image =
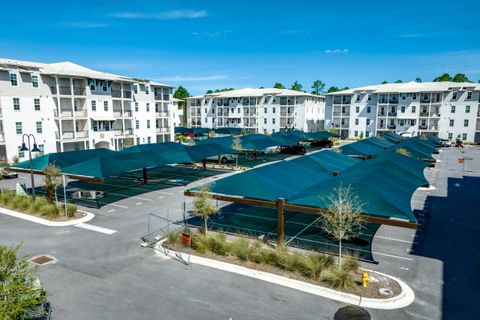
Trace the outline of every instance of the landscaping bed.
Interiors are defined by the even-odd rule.
[[[392,278],[368,271],[369,281],[366,289],[362,285],[362,270],[357,260],[353,257],[342,257],[342,266],[338,268],[337,259],[330,255],[314,252],[306,254],[284,248],[273,248],[258,240],[253,241],[243,237],[238,237],[230,242],[223,233],[216,233],[206,237],[200,233],[194,233],[191,238],[191,254],[228,263],[239,265],[248,268],[263,271],[333,289],[361,296],[367,298],[386,299],[394,297],[400,294],[402,290],[399,284]],[[177,232],[169,235],[168,239],[163,245],[172,250],[180,252],[189,253],[190,247],[184,244],[182,234]]]
[[[0,207],[1,207],[52,221],[67,221],[80,218],[86,214],[78,211],[76,205],[72,204],[67,204],[67,215],[65,215],[64,206],[63,204],[56,204],[55,202],[51,202],[46,198],[42,196],[36,196],[34,201],[31,196],[16,195],[15,192],[3,192],[0,196]]]

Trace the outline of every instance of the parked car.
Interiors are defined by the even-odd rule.
[[[215,156],[209,157],[205,160],[210,161],[218,161],[219,157],[220,156],[220,162],[224,164],[228,162],[234,162],[235,160],[235,155],[231,154],[222,154],[218,156]]]
[[[440,146],[443,147],[451,147],[452,145],[451,141],[448,139],[440,139]]]
[[[461,139],[456,139],[455,146],[455,147],[459,147],[463,148],[463,143]]]
[[[297,145],[293,146],[281,146],[280,149],[280,153],[283,154],[302,155],[306,154],[306,150],[305,146],[300,145]]]
[[[325,139],[321,139],[323,140],[316,140],[311,142],[311,147],[315,147],[330,148],[333,146],[333,142],[331,140]]]

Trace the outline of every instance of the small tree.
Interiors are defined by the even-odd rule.
[[[239,137],[237,136],[233,138],[231,148],[235,150],[240,151],[243,149],[241,141]]]
[[[29,310],[33,310],[40,304],[45,301],[45,296],[39,292],[40,288],[36,288],[35,285],[37,278],[35,274],[36,270],[24,257],[18,257],[19,246],[9,248],[0,245],[0,319],[23,319],[29,315]]]
[[[411,157],[411,153],[406,149],[404,148],[400,148],[396,150],[395,153],[410,157]]]
[[[290,89],[296,91],[301,91],[303,90],[303,86],[297,81],[295,81],[292,85]]]
[[[210,130],[208,133],[208,137],[211,138],[215,137],[216,134],[214,130]]]
[[[362,204],[358,196],[353,193],[350,186],[344,188],[340,185],[338,188],[334,188],[332,193],[325,198],[325,209],[323,209],[322,215],[317,222],[324,231],[332,236],[335,240],[339,242],[338,265],[339,269],[341,267],[342,245],[342,241],[349,240],[359,235],[364,226],[362,221],[360,219],[360,215],[362,211]]]
[[[312,94],[316,94],[318,95],[323,94],[324,90],[326,85],[320,80],[315,80],[312,85],[311,87],[313,90],[312,89]]]
[[[359,138],[360,140],[364,138],[364,134],[363,131],[360,131]]]
[[[278,82],[276,82],[273,87],[273,88],[280,89],[285,89],[284,85]]]
[[[204,233],[206,237],[208,228],[207,222],[210,216],[219,212],[219,209],[215,205],[212,200],[212,198],[209,192],[210,190],[206,187],[202,187],[198,192],[194,200],[194,210],[193,214],[203,219],[204,223]]]
[[[134,139],[132,138],[125,138],[123,141],[123,148],[128,148],[134,145]]]
[[[47,198],[50,202],[54,201],[52,199],[52,195],[55,194],[55,199],[56,197],[56,190],[60,184],[61,183],[60,178],[60,168],[54,164],[49,164],[45,170],[44,169],[45,181],[45,188],[47,192]]]

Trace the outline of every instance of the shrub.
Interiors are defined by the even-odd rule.
[[[42,205],[39,209],[39,212],[43,215],[45,215],[52,218],[58,216],[58,207],[57,209],[56,205],[48,204],[44,204],[46,205]]]
[[[204,253],[208,251],[209,246],[208,245],[208,240],[206,236],[202,233],[203,234],[196,234],[192,237],[191,241],[192,243],[191,244],[193,249],[200,253]]]
[[[74,217],[77,211],[77,206],[73,204],[67,204],[67,217]]]
[[[34,202],[33,203],[31,207],[31,211],[34,212],[40,212],[40,208],[45,205],[47,205],[49,204],[46,198],[42,197],[36,197]]]
[[[323,277],[323,280],[331,287],[335,289],[341,289],[343,290],[356,288],[356,284],[349,270],[346,270],[343,266],[339,268],[333,268],[330,273]]]
[[[16,200],[17,205],[17,209],[18,208],[23,211],[30,211],[33,204],[32,203],[32,199],[28,197],[22,196],[18,196]]]
[[[243,261],[246,261],[250,259],[252,250],[256,250],[260,249],[256,247],[251,247],[250,243],[246,238],[240,237],[231,244],[232,251],[235,256],[239,259]]]
[[[177,231],[172,232],[168,233],[167,238],[168,244],[172,244],[179,243],[181,238],[180,235],[181,234]]]
[[[219,233],[214,236],[208,238],[208,249],[214,253],[220,255],[224,256],[228,254],[230,251],[230,247],[226,239],[226,238],[225,234],[221,233]]]
[[[276,254],[274,251],[267,249],[261,248],[261,246],[256,246],[255,244],[251,247],[251,251],[250,255],[249,260],[256,263],[270,265],[275,265],[276,258]]]
[[[277,267],[284,269],[288,271],[301,271],[304,267],[304,256],[297,252],[289,253],[286,248],[279,248],[276,253],[276,259],[275,263]]]
[[[342,264],[342,266],[345,270],[350,271],[356,271],[359,269],[360,265],[360,264],[357,257],[351,256],[346,258]]]

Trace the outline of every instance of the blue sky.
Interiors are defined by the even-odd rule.
[[[289,86],[297,79],[308,91],[314,80],[319,79],[331,86],[358,86],[396,80],[410,81],[418,76],[427,81],[444,72],[452,73],[463,72],[473,81],[480,80],[480,25],[478,21],[480,2],[473,0],[446,1],[442,0],[366,1],[249,1],[176,1],[156,0],[50,1],[9,1],[2,4],[2,21],[4,26],[0,32],[0,57],[47,62],[72,61],[92,68],[119,74],[148,78],[175,85],[184,85],[192,94],[199,94],[209,89],[228,87],[268,87],[277,81]]]

